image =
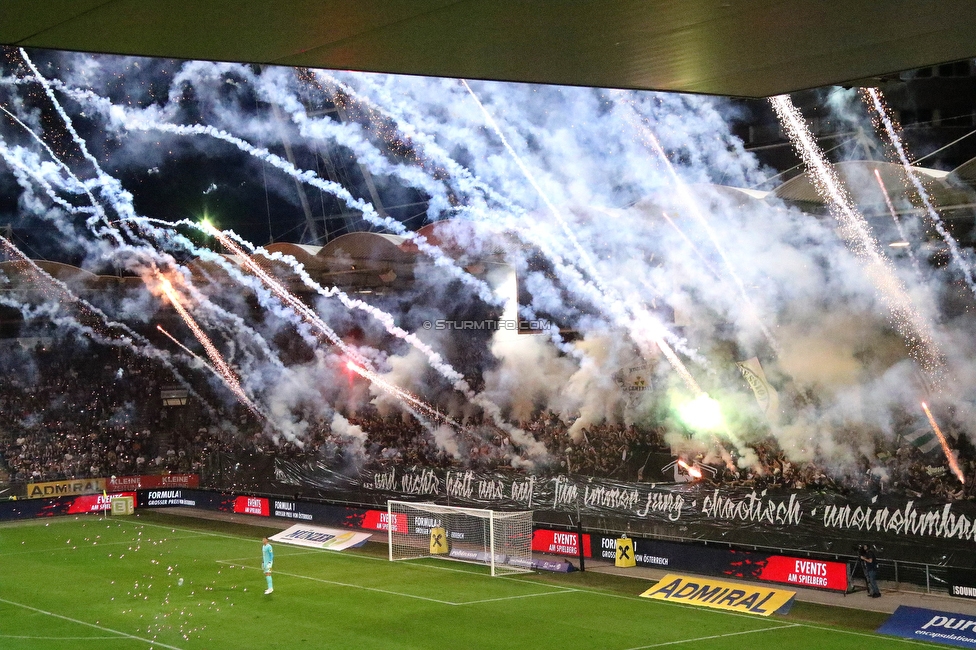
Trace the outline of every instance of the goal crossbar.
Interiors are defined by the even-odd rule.
[[[434,557],[489,566],[492,575],[531,572],[532,511],[501,511],[392,500],[388,503],[386,523],[390,561]]]

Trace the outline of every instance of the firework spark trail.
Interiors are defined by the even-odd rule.
[[[952,471],[962,484],[965,484],[965,478],[963,473],[953,452],[950,447],[946,438],[935,420],[933,415],[925,402],[922,402],[921,405],[927,417],[931,427],[938,439],[941,445],[949,465]]]
[[[895,224],[901,240],[908,244],[907,251],[911,262],[917,276],[921,276],[919,264],[909,241],[905,230],[892,202],[888,192],[881,177],[880,171],[876,168],[874,172],[875,177],[883,195],[885,203]]]
[[[173,365],[168,355],[154,346],[150,341],[124,324],[110,319],[103,311],[72,292],[65,283],[46,272],[11,242],[4,237],[0,237],[0,246],[19,261],[30,273],[33,277],[48,286],[52,287],[62,300],[73,304],[93,320],[100,322],[107,328],[121,330],[124,336],[114,337],[101,334],[92,326],[73,320],[74,326],[98,342],[117,347],[123,347],[141,356],[159,361],[172,373],[175,380],[195,397],[209,410],[213,411],[212,407],[199,395]],[[4,303],[16,307],[18,303]]]
[[[175,125],[138,118],[119,118],[127,129],[147,131],[152,130],[179,135],[204,135],[233,144],[242,151],[268,163],[300,181],[330,194],[351,207],[360,211],[367,221],[404,237],[416,245],[420,251],[433,259],[436,266],[444,268],[456,278],[475,291],[482,300],[490,304],[497,304],[498,299],[493,293],[490,286],[468,273],[436,247],[431,245],[424,237],[410,231],[402,224],[391,217],[379,215],[370,203],[354,197],[341,185],[321,178],[309,170],[301,170],[267,150],[253,145],[222,130],[206,125]]]
[[[465,213],[472,215],[472,221],[488,227],[494,235],[513,234],[522,240],[532,244],[537,243],[529,235],[531,227],[526,231],[524,221],[519,219],[526,214],[522,208],[478,178],[469,170],[455,161],[434,139],[414,125],[423,118],[415,113],[409,116],[406,111],[407,105],[400,100],[394,100],[385,88],[374,82],[368,77],[358,80],[370,89],[385,105],[373,100],[347,84],[320,70],[312,71],[321,84],[334,86],[341,92],[367,108],[367,117],[371,122],[376,121],[374,113],[393,122],[400,134],[414,146],[420,145],[425,158],[445,171],[455,190],[469,196],[479,196],[500,206],[510,214],[513,224],[506,229],[498,224],[501,215],[497,212],[492,212],[492,218],[486,218],[486,210],[470,205],[454,207],[458,215]],[[564,341],[557,327],[546,332],[553,344],[568,355],[579,357],[581,352]],[[520,310],[527,320],[534,320],[539,317],[528,307],[521,305]],[[308,119],[303,111],[302,116],[292,114],[293,121],[300,122]],[[694,357],[694,352],[686,350],[679,343],[677,347],[684,354]],[[556,267],[557,272],[564,268],[560,262]],[[334,101],[338,92],[333,92]]]
[[[380,216],[370,203],[354,197],[343,187],[337,183],[323,179],[310,170],[302,170],[264,148],[254,146],[244,140],[222,130],[208,125],[179,125],[162,122],[148,118],[143,114],[134,115],[122,107],[114,105],[111,101],[91,91],[73,88],[57,80],[48,80],[49,83],[77,101],[97,109],[109,122],[118,124],[127,129],[146,131],[155,130],[180,136],[203,135],[229,143],[246,153],[269,164],[301,182],[333,195],[347,205],[360,211],[367,221],[404,237],[417,246],[418,250],[434,260],[435,265],[446,269],[455,277],[475,291],[481,299],[490,304],[499,303],[490,286],[468,273],[438,248],[432,245],[422,236],[408,230],[399,222],[388,216]],[[137,216],[129,210],[130,220]]]
[[[897,330],[906,341],[910,355],[915,358],[936,385],[941,383],[944,370],[944,361],[934,339],[931,326],[914,305],[870,231],[865,219],[857,210],[833,169],[824,157],[797,109],[787,95],[770,98],[771,104],[785,130],[810,172],[812,181],[819,194],[827,200],[829,209],[841,225],[841,232],[855,256],[862,260],[867,275],[878,291],[883,302],[891,314],[891,319]]]
[[[459,424],[449,418],[427,403],[407,391],[388,382],[375,372],[359,365],[350,360],[345,363],[347,368],[397,398],[411,405],[427,417],[436,420],[443,420],[460,429]]]
[[[60,82],[48,81],[50,85],[57,86],[62,92],[76,100],[97,109],[111,122],[117,123],[130,130],[155,130],[181,136],[194,135],[205,135],[231,144],[248,154],[270,164],[301,182],[328,193],[352,207],[359,210],[367,221],[406,238],[416,245],[420,251],[434,260],[435,265],[446,269],[459,280],[474,290],[483,301],[496,305],[497,301],[490,286],[468,273],[423,237],[406,229],[401,223],[388,216],[380,216],[370,203],[354,197],[343,187],[337,183],[323,179],[310,170],[302,170],[264,148],[254,146],[244,140],[224,131],[208,125],[176,125],[152,120],[141,114],[134,116],[122,107],[116,106],[107,99],[89,91],[72,88]],[[137,217],[131,209],[122,213],[132,218]]]
[[[206,223],[203,227],[204,231],[213,236],[226,248],[236,256],[236,261],[256,276],[280,299],[308,323],[313,326],[324,335],[345,354],[355,360],[357,364],[371,368],[372,363],[347,344],[310,308],[266,272],[239,246],[223,232]]]
[[[746,307],[746,312],[758,326],[778,357],[782,352],[780,345],[761,317],[758,309],[750,297],[742,280],[729,259],[722,244],[714,230],[699,208],[698,203],[690,193],[686,183],[680,178],[658,139],[643,122],[635,106],[623,98],[630,110],[625,112],[628,120],[663,163],[673,182],[673,185],[692,216],[702,227],[722,261],[728,275],[732,280]]]
[[[536,181],[530,171],[509,143],[495,120],[465,80],[460,80],[481,110],[487,121],[528,181],[540,196],[582,260],[601,293],[609,299],[615,320],[624,324],[636,324],[643,329],[627,327],[644,354],[651,355],[654,350],[647,343],[653,343],[664,355],[691,391],[697,395],[703,392],[683,363],[665,339],[663,333],[667,329],[640,305],[633,302],[625,303],[617,297],[605,284],[587,252],[582,246],[557,209]],[[650,342],[646,337],[650,332]]]
[[[108,223],[108,218],[101,205],[88,188],[57,155],[36,133],[15,115],[0,105],[0,110],[8,116],[42,146],[57,166],[70,178],[74,181],[78,189],[87,196],[91,204],[91,208],[78,207],[72,205],[57,195],[46,179],[34,170],[28,169],[18,159],[15,164],[5,144],[3,145],[4,157],[6,161],[24,169],[44,188],[53,201],[72,213],[87,211],[91,212],[91,220],[100,218],[103,222]],[[120,234],[108,225],[98,233],[107,234],[115,239],[118,244],[122,241]],[[88,226],[93,228],[93,222],[89,221]]]
[[[131,206],[131,201],[120,200],[120,196],[130,197],[119,181],[104,172],[97,160],[88,150],[86,142],[77,132],[70,117],[57,99],[50,83],[40,72],[33,63],[24,49],[20,47],[19,52],[24,61],[30,69],[39,83],[63,122],[66,129],[86,160],[91,163],[95,171],[101,193],[106,197],[120,215],[134,216]],[[111,233],[115,229],[102,209],[99,215],[104,222],[107,230]],[[129,236],[133,235],[123,226]],[[117,232],[115,238],[120,241]]]
[[[130,117],[123,108],[112,105],[109,101],[89,91],[79,91],[61,86],[66,94],[97,108],[108,117],[121,123],[127,128],[137,130],[155,130],[180,135],[205,135],[230,143],[247,153],[263,160],[299,180],[333,195],[361,211],[367,220],[406,237],[415,243],[420,251],[430,256],[437,266],[446,268],[466,284],[475,289],[482,300],[495,305],[498,300],[488,285],[467,273],[422,237],[408,231],[398,222],[389,217],[380,217],[369,203],[354,198],[338,184],[322,179],[309,170],[301,170],[263,148],[256,147],[245,141],[219,129],[205,125],[176,125],[148,120],[144,116]],[[696,394],[700,390],[694,381],[687,381],[691,376],[664,337],[673,342],[679,340],[658,322],[654,329],[665,333],[654,341],[673,365],[677,362],[676,370]],[[626,306],[615,304],[613,311],[617,320],[625,323],[630,319],[620,313],[628,310]],[[648,320],[649,314],[641,314],[642,308],[634,307],[643,320]],[[695,356],[692,351],[682,350],[686,355]],[[651,350],[645,350],[645,354],[652,354]]]
[[[13,149],[8,148],[4,142],[0,139],[0,156],[9,166],[18,183],[26,190],[30,190],[32,182],[41,187],[54,204],[60,207],[70,214],[87,214],[92,215],[97,213],[96,208],[83,206],[75,206],[58,195],[54,187],[45,177],[44,171],[45,165],[39,162],[35,167],[23,162],[23,156],[37,156],[18,146]],[[66,186],[65,190],[71,192]]]
[[[424,354],[432,366],[461,391],[470,397],[474,393],[462,375],[443,359],[443,357],[415,335],[397,326],[392,314],[358,299],[352,298],[337,287],[325,288],[311,277],[300,262],[292,256],[281,253],[272,253],[263,248],[254,246],[231,231],[223,231],[223,235],[239,244],[251,253],[260,255],[271,261],[279,261],[290,267],[308,287],[316,291],[319,295],[329,298],[337,298],[348,308],[366,312],[382,324],[388,333],[410,344]],[[176,223],[191,225],[209,233],[209,229],[186,219]],[[252,268],[261,268],[255,263]],[[247,268],[251,269],[252,265],[248,263]]]
[[[498,301],[489,286],[458,267],[438,249],[427,243],[425,239],[407,231],[402,225],[389,217],[380,217],[369,203],[356,199],[339,185],[322,179],[309,170],[302,171],[265,149],[256,147],[239,138],[214,127],[203,125],[176,125],[148,120],[145,116],[131,117],[122,107],[118,107],[88,91],[76,91],[62,86],[63,91],[79,101],[83,101],[98,108],[109,118],[132,130],[155,130],[180,135],[206,135],[232,144],[247,153],[265,161],[299,180],[331,194],[363,212],[364,218],[371,222],[388,228],[413,240],[420,250],[433,258],[436,265],[446,267],[467,284],[475,288],[483,300],[492,304]],[[697,394],[702,391],[660,333],[666,329],[641,307],[614,304],[615,319],[626,323],[633,320],[626,315],[627,311],[636,311],[636,317],[657,334],[652,341],[676,369],[689,388]],[[504,424],[497,407],[486,404],[490,416],[519,443],[534,448],[536,441],[517,428]],[[648,348],[646,338],[640,334],[635,338],[649,356],[653,351]]]
[[[535,179],[533,175],[504,135],[499,125],[466,81],[462,79],[461,82],[480,109],[489,125],[498,137],[506,150],[515,162],[524,176],[537,193],[556,220],[564,234],[572,244],[577,253],[585,263],[588,271],[598,284],[602,284],[600,276],[588,252],[584,249],[567,223],[551,200]]]
[[[518,206],[476,178],[465,168],[459,165],[428,136],[415,128],[401,113],[384,110],[360,95],[353,89],[332,77],[326,76],[327,83],[334,83],[344,92],[370,104],[370,108],[393,120],[399,129],[413,141],[419,141],[436,163],[443,166],[450,173],[463,180],[462,191],[479,191],[511,212],[513,216],[525,213]],[[575,268],[564,263],[561,256],[552,251],[544,238],[537,237],[532,226],[526,229],[524,221],[515,221],[510,230],[522,240],[540,248],[552,263],[562,279],[597,305],[604,305],[607,300],[607,293],[584,279]],[[681,363],[678,356],[673,353],[673,348],[702,365],[707,365],[704,359],[693,350],[688,349],[681,339],[663,327],[656,327],[661,333],[660,347],[671,364]],[[499,230],[497,223],[499,215],[493,214],[491,221],[483,218],[484,211],[470,207],[459,209],[474,214],[478,222],[490,226],[495,232]],[[555,345],[565,352],[578,357],[579,351],[566,344],[560,336],[557,329],[549,335]],[[626,324],[631,317],[620,312],[626,311],[612,306],[606,310],[614,314],[617,321]],[[504,143],[508,144],[485,107],[478,102],[482,110]],[[520,164],[522,169],[538,192],[543,193],[525,167]],[[690,376],[681,366],[677,368],[680,375],[687,381]],[[517,163],[522,163],[509,145],[507,150],[515,157]],[[554,212],[564,229],[568,228],[558,213]],[[548,198],[542,194],[550,209],[555,210]],[[465,83],[468,92],[474,95],[470,87]],[[383,89],[376,88],[377,92],[384,93]],[[629,301],[633,305],[637,305],[638,301]],[[690,384],[697,387],[693,379]],[[577,251],[581,250],[577,241]],[[398,102],[391,102],[392,107]],[[294,114],[293,119],[299,120]]]
[[[419,130],[415,127],[416,116],[412,119],[407,117],[402,110],[405,106],[402,100],[393,98],[387,91],[367,77],[360,81],[368,86],[386,102],[386,106],[381,106],[347,84],[320,70],[315,70],[315,75],[326,83],[334,85],[344,93],[360,103],[368,105],[369,109],[392,121],[396,126],[400,133],[412,143],[418,143],[431,160],[445,169],[458,190],[468,195],[479,194],[515,212],[522,212],[513,202],[476,177],[466,168],[458,163],[438,144],[434,138]]]
[[[708,271],[717,279],[721,279],[721,276],[718,272],[703,255],[697,247],[692,241],[676,223],[666,213],[662,212],[662,216],[667,222],[678,234],[690,248]]]
[[[414,345],[427,356],[431,365],[450,381],[455,388],[483,410],[497,426],[510,435],[513,441],[528,449],[531,455],[543,455],[545,451],[533,437],[521,429],[510,424],[504,419],[500,407],[481,393],[474,391],[463,377],[436,352],[412,334],[396,326],[391,315],[367,304],[350,298],[336,288],[334,292],[329,292],[313,281],[295,260],[296,270],[300,268],[307,284],[324,295],[340,297],[345,296],[345,306],[363,309],[378,319],[391,333]],[[211,226],[203,226],[235,254],[242,264],[266,282],[277,283],[238,246],[232,241],[232,235],[217,230]],[[370,373],[367,378],[379,377],[368,362],[353,364]],[[400,390],[405,396],[410,394],[384,381],[382,387],[398,396]],[[356,353],[340,340],[343,352]],[[281,256],[276,256],[284,261]],[[415,400],[419,399],[411,396]]]
[[[976,277],[972,266],[965,260],[957,242],[948,231],[933,205],[928,192],[920,180],[905,151],[904,147],[892,121],[884,105],[880,92],[874,88],[867,88],[865,92],[885,129],[889,139],[897,153],[900,162],[908,178],[918,195],[929,217],[932,221],[937,231],[947,243],[953,260],[962,271],[964,279],[971,291],[976,295]]]
[[[157,274],[158,286],[201,344],[212,362],[214,367],[224,382],[244,405],[257,416],[264,419],[263,415],[255,404],[247,397],[236,376],[224,360],[216,348],[183,305],[181,299],[167,278],[161,274]]]
[[[433,418],[444,419],[455,424],[452,420],[447,419],[434,409],[401,389],[381,379],[376,383],[380,388],[400,400],[405,410],[416,416],[420,422]],[[212,227],[205,227],[198,223],[188,220],[182,220],[172,223],[150,218],[138,218],[138,222],[151,227],[154,222],[168,226],[187,225],[200,230],[210,235],[215,235]],[[173,238],[192,251],[196,251],[198,254],[211,253],[208,249],[196,249],[189,240],[176,234]],[[225,263],[222,256],[215,256],[222,262],[221,266],[241,282],[249,286],[245,280],[246,276],[236,277],[239,272],[235,267]],[[376,373],[350,361],[357,368],[368,374],[357,373],[370,380],[375,377],[380,377]],[[240,242],[242,246],[253,248],[251,245],[233,233],[220,233],[228,237]],[[237,250],[235,253],[240,261],[247,257],[243,251]],[[296,314],[300,323],[308,323],[301,316]],[[343,350],[353,354],[357,354],[347,346]],[[411,405],[423,410],[422,414],[418,413]],[[225,246],[233,242],[222,242]],[[340,345],[346,345],[339,338]],[[274,259],[278,256],[274,255],[268,259]],[[348,369],[354,369],[351,364]],[[296,265],[301,266],[296,260]],[[327,295],[328,291],[323,289]],[[219,376],[223,377],[215,370]]]
[[[157,324],[157,330],[163,334],[182,350],[187,354],[199,362],[219,377],[223,378],[214,366],[209,363],[184,345],[160,325]]]
[[[152,343],[123,323],[112,320],[101,310],[86,300],[76,295],[65,283],[46,272],[16,246],[4,237],[0,236],[0,247],[28,267],[33,275],[55,289],[65,301],[75,304],[81,312],[100,322],[110,329],[121,330],[129,339],[149,348],[153,348]]]

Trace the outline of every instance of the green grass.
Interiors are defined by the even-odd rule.
[[[89,516],[0,525],[0,648],[58,650],[154,648],[206,649],[323,648],[452,650],[474,648],[594,648],[616,650],[659,647],[706,650],[742,646],[755,650],[793,648],[906,648],[906,642],[866,632],[865,613],[799,604],[790,616],[768,618],[718,612],[637,598],[651,583],[590,572],[565,575],[546,574],[493,578],[475,566],[437,560],[391,563],[385,561],[385,546],[371,544],[361,550],[338,553],[275,545],[275,593],[267,597],[260,567],[260,540],[267,529],[146,512],[136,517],[101,519]]]

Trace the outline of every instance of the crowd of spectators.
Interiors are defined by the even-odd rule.
[[[915,498],[929,497],[944,500],[976,499],[976,456],[965,438],[960,436],[955,445],[956,463],[966,482],[962,482],[939,453],[926,452],[904,440],[897,444],[890,440],[878,439],[873,457],[862,455],[842,465],[819,460],[800,462],[790,460],[773,438],[751,445],[757,461],[744,468],[716,463],[710,465],[711,470],[703,472],[702,481],[714,486],[751,488],[759,490],[779,488],[848,494],[855,493],[875,496],[886,494]]]
[[[482,417],[437,426],[400,412],[382,414],[369,404],[347,415],[348,424],[334,431],[332,418],[309,417],[301,442],[271,435],[254,419],[232,417],[235,427],[217,426],[219,420],[226,424],[227,415],[189,406],[172,409],[163,406],[159,390],[173,379],[169,371],[119,348],[89,345],[56,346],[39,343],[32,349],[5,348],[0,377],[0,466],[12,483],[173,472],[206,474],[219,454],[246,454],[299,461],[313,460],[335,467],[382,467],[392,463],[439,468],[461,467],[488,470],[512,467],[512,458],[525,453],[508,432]],[[749,446],[753,460],[740,468],[733,458],[716,462],[714,457],[683,455],[684,462],[701,467],[701,481],[709,485],[763,489],[776,488],[932,497],[950,500],[976,498],[976,455],[964,435],[955,442],[961,470],[969,480],[962,483],[937,454],[926,454],[914,446],[879,438],[873,455],[852,459],[844,468],[821,460],[799,462],[790,460],[772,437]],[[672,453],[662,430],[604,422],[572,427],[551,412],[542,412],[530,420],[512,423],[548,449],[548,460],[535,467],[544,472],[600,477],[632,482],[669,480],[659,470]]]
[[[128,354],[124,349],[79,345],[58,346],[40,340],[28,351],[6,343],[2,356],[5,366],[0,374],[0,455],[10,482],[19,483],[170,472],[200,471],[207,451],[207,437],[200,431],[167,445],[168,436],[160,436],[162,405],[159,395],[165,376],[148,360]]]

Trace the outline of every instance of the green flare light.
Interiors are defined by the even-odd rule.
[[[679,406],[677,410],[679,419],[692,430],[707,432],[716,431],[725,427],[719,403],[707,394],[703,393]]]

